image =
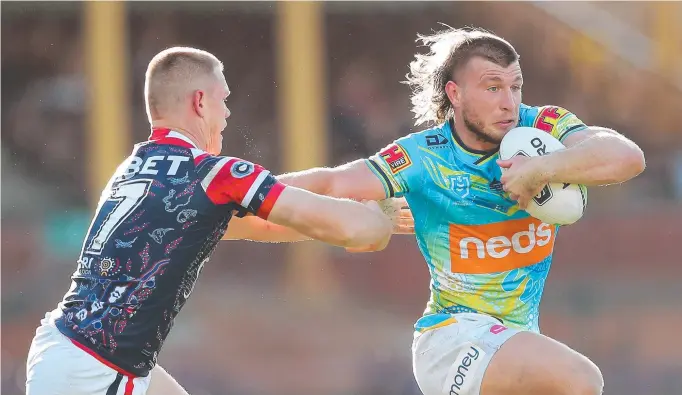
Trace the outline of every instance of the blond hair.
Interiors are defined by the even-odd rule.
[[[432,122],[441,123],[454,116],[454,111],[445,90],[445,86],[448,81],[456,79],[456,74],[474,57],[481,57],[494,63],[506,67],[518,60],[519,56],[512,45],[502,38],[482,29],[457,29],[448,27],[448,29],[429,35],[418,35],[417,40],[429,47],[430,52],[426,54],[415,54],[415,60],[410,63],[406,82],[412,89],[412,111],[416,120],[415,125]]]
[[[223,64],[217,57],[206,51],[189,47],[174,47],[163,50],[153,57],[148,66],[145,76],[145,86],[144,90],[146,109],[149,121],[169,111],[173,111],[175,104],[179,103],[195,89],[202,86],[203,81],[208,77],[223,71]]]

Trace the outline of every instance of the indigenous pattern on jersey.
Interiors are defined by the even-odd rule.
[[[130,157],[121,164],[102,193],[97,210],[86,237],[70,289],[52,315],[59,330],[88,352],[111,363],[128,374],[145,377],[156,363],[158,353],[172,326],[175,318],[192,292],[200,272],[224,234],[232,215],[242,216],[251,213],[266,219],[284,187],[269,172],[258,165],[236,158],[211,155],[197,148],[190,140],[179,133],[166,129],[154,129],[149,141],[136,145]]]
[[[401,138],[366,161],[368,165],[383,183],[388,196],[405,196],[415,219],[415,229],[418,246],[426,261],[431,275],[431,296],[424,314],[415,325],[416,330],[423,331],[455,322],[451,314],[462,312],[477,312],[495,316],[511,327],[538,331],[539,306],[545,282],[551,265],[554,242],[558,227],[551,226],[529,216],[504,192],[500,181],[501,169],[497,164],[498,152],[483,152],[467,149],[458,139],[451,121],[437,127]],[[542,129],[562,141],[572,134],[587,128],[576,116],[562,108],[553,106],[533,107],[521,105],[518,126],[530,126]]]

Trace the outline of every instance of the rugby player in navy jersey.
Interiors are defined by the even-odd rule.
[[[147,69],[145,87],[147,111],[152,128],[149,140],[135,145],[131,154],[117,169],[103,192],[82,249],[70,288],[56,309],[46,314],[34,337],[27,360],[27,395],[170,395],[187,393],[157,363],[157,357],[177,315],[189,297],[200,273],[220,240],[245,238],[263,241],[293,241],[312,238],[350,249],[383,249],[391,237],[392,221],[375,201],[363,203],[326,197],[281,184],[269,171],[249,161],[220,155],[223,129],[230,114],[225,102],[230,93],[224,76],[222,63],[210,53],[190,48],[172,48],[155,55]]]

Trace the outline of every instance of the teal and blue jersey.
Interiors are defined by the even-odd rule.
[[[558,227],[541,222],[522,210],[503,190],[497,152],[478,152],[464,146],[453,131],[453,122],[449,121],[434,128],[411,134],[397,140],[365,162],[383,183],[387,197],[405,197],[414,216],[416,238],[431,275],[431,294],[424,313],[414,326],[421,332],[455,322],[454,314],[461,312],[479,312],[499,318],[508,326],[538,332],[539,306],[545,283],[552,261],[553,249]],[[533,107],[521,104],[518,126],[529,126],[544,130],[562,141],[572,134],[587,128],[573,113],[556,106]]]

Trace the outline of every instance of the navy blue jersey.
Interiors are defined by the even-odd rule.
[[[155,365],[159,351],[173,325],[173,321],[192,292],[200,272],[224,234],[232,216],[250,213],[266,218],[284,187],[269,172],[258,165],[236,158],[211,155],[197,148],[190,140],[179,133],[166,129],[154,129],[149,141],[136,145],[131,156],[121,164],[103,192],[96,212],[84,242],[77,269],[73,275],[71,287],[53,314],[56,326],[76,344],[107,364],[112,364],[126,374],[145,377]]]

